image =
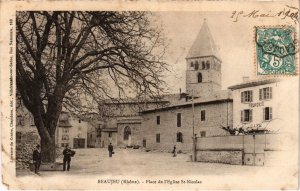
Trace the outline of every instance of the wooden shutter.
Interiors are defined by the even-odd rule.
[[[241,122],[244,122],[244,111],[242,109],[241,114]]]
[[[241,92],[241,103],[245,102],[244,101],[244,92]]]
[[[262,89],[259,89],[259,100],[262,100]]]

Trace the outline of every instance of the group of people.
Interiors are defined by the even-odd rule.
[[[72,157],[75,155],[75,151],[71,150],[72,149],[68,146],[67,145],[63,151],[63,171],[67,170],[68,171],[70,170],[71,158]],[[33,152],[33,157],[34,171],[37,175],[41,164],[41,148],[38,144]],[[113,146],[111,142],[108,147],[109,154],[109,158],[110,156],[111,158],[114,153]]]

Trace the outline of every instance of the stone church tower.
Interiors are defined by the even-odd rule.
[[[186,74],[186,92],[190,95],[194,94],[195,97],[205,97],[216,91],[221,90],[221,60],[215,44],[207,24],[204,19],[204,22],[186,58],[187,67]]]

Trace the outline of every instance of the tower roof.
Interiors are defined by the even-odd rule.
[[[204,20],[203,24],[192,46],[190,49],[186,58],[193,58],[207,56],[216,56],[219,60],[220,58],[218,51],[211,34],[207,24],[205,20]]]

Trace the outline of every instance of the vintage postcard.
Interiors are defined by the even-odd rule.
[[[256,189],[298,189],[299,75],[299,2],[295,0],[277,1],[1,1],[0,6],[1,38],[0,42],[1,78],[1,109],[2,183],[5,190],[141,190]]]

